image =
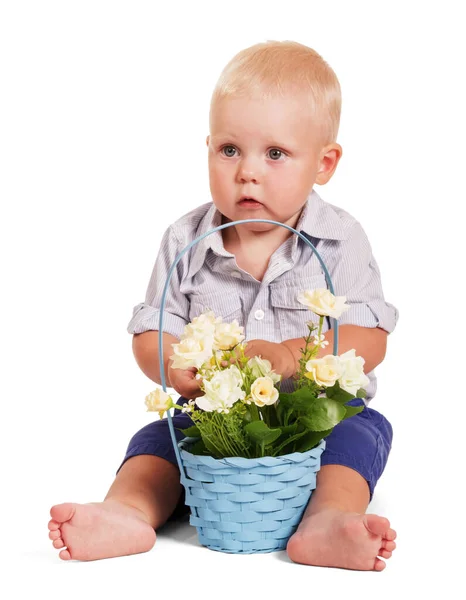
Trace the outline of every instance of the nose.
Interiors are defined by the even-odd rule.
[[[238,165],[237,179],[241,183],[252,183],[257,184],[260,178],[260,174],[258,165],[251,160],[242,159]]]

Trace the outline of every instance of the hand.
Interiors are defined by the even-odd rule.
[[[192,399],[203,395],[204,393],[200,388],[200,381],[194,377],[197,373],[197,369],[193,367],[189,369],[171,369],[172,360],[169,364],[169,370],[170,387],[174,388],[180,395],[188,399]]]
[[[245,351],[245,355],[251,358],[255,356],[259,356],[270,361],[273,370],[278,374],[282,375],[282,381],[291,377],[297,372],[297,364],[294,355],[290,348],[283,344],[270,342],[258,339],[247,342]]]

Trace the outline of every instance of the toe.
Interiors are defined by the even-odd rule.
[[[384,549],[381,549],[379,552],[378,556],[382,557],[383,558],[387,559],[391,557],[392,553],[391,551],[388,551]]]
[[[48,525],[48,529],[51,531],[56,530],[60,527],[61,523],[58,522],[52,519],[52,520],[49,521]]]
[[[57,539],[53,541],[53,544],[54,548],[59,549],[64,547],[65,545],[62,539],[61,538],[57,538]]]
[[[61,536],[61,531],[59,530],[49,531],[49,539],[54,540],[59,539]]]
[[[364,521],[367,529],[372,533],[378,535],[383,535],[385,538],[387,530],[390,530],[390,524],[387,518],[381,517],[377,515],[370,514],[364,516]]]
[[[376,558],[374,564],[374,570],[376,571],[380,571],[384,570],[386,566],[385,562],[381,560],[378,558]]]
[[[390,541],[392,541],[396,539],[397,535],[395,530],[390,528],[389,528],[384,535],[384,538]]]
[[[50,513],[52,520],[57,522],[60,524],[71,519],[75,512],[75,505],[72,503],[64,503],[62,504],[56,505],[51,508]]]
[[[392,541],[382,540],[381,549],[384,549],[390,552],[394,552],[392,551],[395,550],[396,546],[396,543]]]
[[[67,550],[62,550],[59,554],[59,558],[63,560],[70,560],[71,558],[71,556],[68,550],[66,549]]]

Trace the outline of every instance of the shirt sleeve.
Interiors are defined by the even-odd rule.
[[[170,269],[175,259],[184,247],[179,241],[171,227],[166,230],[162,240],[159,251],[148,286],[144,302],[135,306],[133,310],[133,316],[127,327],[128,334],[138,334],[150,330],[159,331],[159,325],[160,309],[163,291]],[[184,330],[184,326],[189,322],[189,300],[180,291],[180,285],[186,264],[183,257],[178,263],[172,274],[166,297],[163,322],[163,331],[172,335],[179,339]]]
[[[376,261],[372,254],[370,243],[361,225],[357,221],[353,226],[347,239],[338,243],[335,252],[329,252],[329,259],[324,261],[328,269],[337,296],[346,296],[346,303],[350,305],[350,309],[344,312],[338,320],[338,325],[351,324],[371,328],[379,327],[390,333],[394,330],[398,319],[398,311],[395,306],[385,301],[382,288],[380,272]]]

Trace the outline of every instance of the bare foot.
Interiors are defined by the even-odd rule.
[[[382,571],[386,566],[385,562],[377,557],[390,558],[395,547],[396,532],[391,528],[388,519],[374,515],[369,515],[343,512],[336,509],[327,509],[321,512],[311,515],[302,521],[296,532],[288,541],[287,552],[292,561],[299,563],[318,566],[335,567],[357,570],[369,570]]]
[[[154,530],[146,520],[144,514],[137,509],[113,500],[108,500],[101,503],[80,504],[68,503],[60,504],[52,507],[50,513],[52,518],[49,522],[49,537],[53,542],[53,546],[58,549],[67,547],[59,552],[59,557],[64,560],[73,559],[87,561],[146,552],[154,546],[156,535]]]

